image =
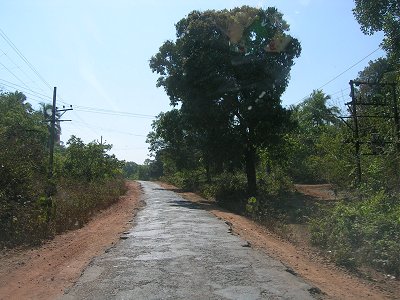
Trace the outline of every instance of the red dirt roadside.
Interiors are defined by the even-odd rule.
[[[102,253],[118,241],[121,233],[132,226],[133,217],[142,205],[139,198],[140,194],[140,187],[137,182],[127,181],[128,191],[125,196],[120,197],[118,202],[95,216],[87,225],[82,228],[59,235],[39,248],[28,250],[10,250],[0,254],[0,299],[54,299],[62,295],[65,289],[73,285],[92,258]]]

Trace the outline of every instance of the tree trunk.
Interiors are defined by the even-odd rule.
[[[208,161],[208,159],[205,167],[206,171],[206,177],[207,183],[211,183],[212,179],[211,177],[210,164]]]
[[[256,163],[255,158],[256,153],[255,149],[253,145],[247,145],[247,148],[245,153],[246,167],[247,185],[248,193],[249,197],[256,196],[257,192],[256,174],[256,170],[255,163]]]

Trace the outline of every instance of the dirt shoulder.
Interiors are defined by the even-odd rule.
[[[102,253],[117,243],[122,233],[133,225],[133,217],[142,205],[140,198],[140,185],[132,181],[127,182],[128,190],[126,194],[120,198],[118,202],[95,216],[87,225],[80,229],[72,231],[56,236],[54,240],[48,242],[36,249],[12,250],[0,254],[0,299],[54,299],[63,294],[64,290],[72,285],[79,277],[92,258]]]
[[[234,234],[238,235],[249,242],[251,246],[258,249],[279,260],[288,267],[288,271],[298,275],[319,288],[323,292],[319,296],[325,299],[398,299],[400,296],[400,287],[395,282],[387,284],[385,282],[381,283],[364,280],[334,265],[320,255],[316,250],[311,247],[306,247],[306,243],[294,244],[282,238],[268,230],[264,227],[247,218],[222,209],[218,207],[211,201],[206,200],[193,193],[181,192],[175,187],[164,183],[158,182],[162,186],[167,189],[177,192],[186,199],[196,203],[230,225]]]

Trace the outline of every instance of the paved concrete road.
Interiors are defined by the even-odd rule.
[[[226,224],[209,213],[186,201],[171,191],[164,190],[154,183],[141,182],[144,192],[144,199],[147,204],[137,216],[137,225],[132,228],[127,238],[101,256],[94,259],[76,284],[64,295],[62,299],[309,299],[313,298],[309,291],[311,287],[299,278],[289,273],[281,263],[249,247],[243,247],[247,243],[239,237],[230,234]]]

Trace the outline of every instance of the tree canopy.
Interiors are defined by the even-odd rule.
[[[170,99],[172,107],[180,104],[180,111],[191,133],[195,136],[197,141],[201,140],[203,159],[207,163],[226,151],[224,145],[237,150],[239,156],[244,157],[250,195],[256,192],[256,182],[255,167],[257,146],[269,147],[276,143],[289,120],[289,114],[281,105],[280,97],[287,87],[291,67],[301,51],[300,42],[288,34],[289,26],[281,14],[274,8],[260,9],[244,6],[236,9],[219,11],[209,10],[204,12],[194,11],[176,24],[177,41],[167,41],[160,48],[158,53],[150,59],[150,68],[159,74],[157,85],[164,88]]]
[[[400,2],[397,0],[355,0],[355,7],[353,10],[354,15],[361,26],[362,31],[366,34],[374,34],[375,32],[382,31],[385,33],[385,38],[383,42],[384,47],[397,64],[400,63]]]

